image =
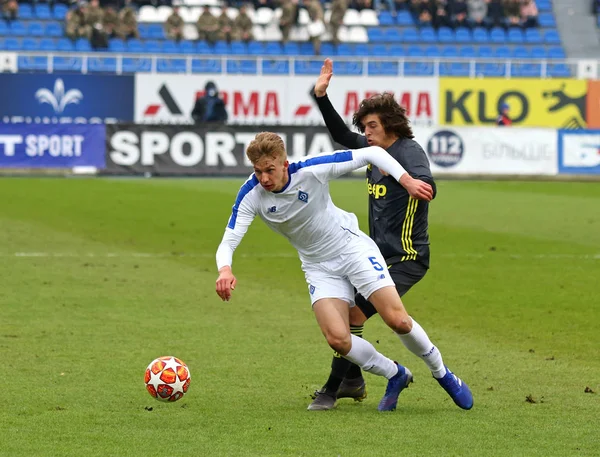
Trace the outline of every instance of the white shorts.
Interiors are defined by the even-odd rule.
[[[354,306],[355,287],[361,295],[367,298],[376,291],[387,286],[394,286],[385,261],[374,241],[361,231],[357,235],[349,235],[346,251],[333,259],[316,263],[303,262],[302,266],[309,289],[312,304],[323,298],[337,298],[348,302],[350,306]]]

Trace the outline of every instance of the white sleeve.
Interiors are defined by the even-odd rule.
[[[367,165],[372,164],[385,171],[398,180],[407,171],[389,153],[379,146],[371,146],[365,148],[342,151],[337,151],[331,154],[304,158],[302,162],[309,163],[313,161],[311,169],[314,175],[323,182],[327,181]]]
[[[252,203],[252,199],[250,195],[242,195],[243,186],[232,209],[232,213],[221,242],[217,250],[216,256],[217,270],[225,266],[231,266],[234,252],[247,231],[255,216],[256,212]]]

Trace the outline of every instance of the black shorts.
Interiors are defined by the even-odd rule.
[[[427,269],[424,265],[416,261],[406,261],[393,264],[389,269],[390,274],[396,286],[398,293],[401,297],[406,294],[409,290],[425,276]],[[375,307],[365,298],[359,294],[355,294],[355,302],[368,319],[369,318],[377,313]]]

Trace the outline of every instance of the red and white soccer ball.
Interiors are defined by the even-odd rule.
[[[191,378],[190,372],[186,364],[181,360],[175,357],[169,356],[165,356],[156,359],[150,363],[145,373],[145,382],[147,391],[155,398],[161,401],[176,401],[183,397],[188,390]]]

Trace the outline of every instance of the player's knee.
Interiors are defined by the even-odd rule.
[[[387,318],[386,321],[387,325],[395,332],[401,334],[405,334],[409,333],[412,329],[412,320],[408,314],[404,312],[400,313],[395,313]]]
[[[328,343],[331,348],[343,356],[347,354],[350,350],[351,346],[351,339],[350,335],[332,334],[328,334],[326,337]]]

